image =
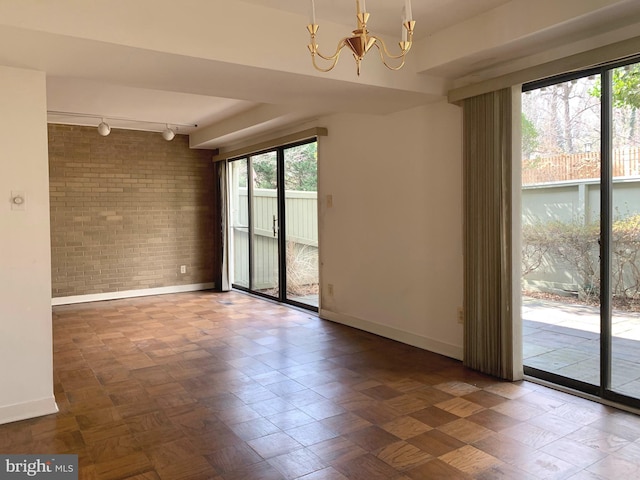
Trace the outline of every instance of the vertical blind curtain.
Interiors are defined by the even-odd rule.
[[[229,251],[230,247],[229,212],[228,176],[227,174],[228,162],[225,160],[216,163],[217,171],[218,187],[220,207],[220,237],[221,241],[220,256],[220,265],[221,271],[218,277],[220,280],[219,291],[228,291],[231,289],[230,280],[230,255]]]
[[[512,113],[511,90],[508,88],[466,99],[463,104],[463,144],[464,240],[464,306],[465,316],[464,339],[464,364],[473,369],[508,380],[514,380],[513,355],[512,301],[511,182],[511,117]]]

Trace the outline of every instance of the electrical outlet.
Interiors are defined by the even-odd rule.
[[[327,208],[332,208],[333,206],[333,198],[331,194],[328,194],[326,197],[326,204]]]
[[[180,268],[180,273],[182,274],[186,274],[186,265],[181,265]]]
[[[334,292],[334,288],[333,284],[328,284],[327,287],[329,296],[333,296]]]
[[[464,312],[463,307],[458,307],[457,312],[457,319],[459,324],[463,324],[464,322]]]

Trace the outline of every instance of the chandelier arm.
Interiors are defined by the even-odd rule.
[[[405,55],[409,50],[412,43],[406,42],[410,44],[406,50],[402,50],[399,55],[394,55],[389,52],[386,45],[383,40],[379,37],[374,35],[369,35],[369,37],[376,40],[375,44],[379,51],[382,59],[383,55],[383,51],[387,58],[392,59],[404,59]]]
[[[382,61],[385,66],[389,69],[395,71],[399,71],[405,64],[405,60],[403,56],[402,61],[399,65],[394,67],[394,66],[389,65],[384,59]]]
[[[345,47],[345,43],[347,39],[347,37],[345,37],[339,41],[338,44],[337,48],[334,54],[330,56],[326,56],[320,53],[317,49],[317,48],[314,50],[317,55],[323,59],[329,61],[333,61],[333,60],[337,61],[343,48]]]
[[[388,56],[390,55],[386,56],[393,59],[402,59],[401,63],[397,66],[393,66],[387,63],[387,61],[380,46],[379,47],[378,42],[377,41],[374,45],[376,46],[380,55],[381,60],[386,67],[391,70],[396,71],[400,70],[404,65],[405,63],[405,57],[404,55],[394,56]]]
[[[341,53],[346,44],[346,37],[342,39],[339,43],[335,53],[331,56],[326,56],[320,53],[317,49],[317,44],[315,44],[315,37],[312,37],[312,43],[310,46],[311,53],[312,59],[312,63],[315,69],[324,73],[328,72],[334,69],[339,59]],[[325,68],[318,65],[316,59],[316,55],[325,60],[331,62],[330,66]],[[313,48],[311,48],[312,44]]]
[[[341,52],[338,52],[338,54],[327,60],[332,60],[332,62],[330,66],[326,68],[321,67],[317,65],[316,59],[316,55],[312,53],[312,63],[315,69],[321,72],[325,73],[330,71],[334,69],[337,64],[339,57],[339,53]],[[321,56],[321,58],[325,58],[323,57]]]

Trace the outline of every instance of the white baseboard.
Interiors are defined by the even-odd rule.
[[[197,284],[181,285],[145,289],[109,292],[94,294],[60,297],[52,298],[52,306],[66,305],[71,304],[120,299],[157,295],[188,292],[212,289],[215,288],[215,283],[201,283]]]
[[[446,343],[433,339],[394,328],[358,318],[321,309],[318,315],[322,318],[375,334],[387,338],[452,358],[459,360],[463,360],[463,347]]]
[[[4,406],[0,406],[0,424],[3,424],[37,417],[57,413],[58,409],[54,396],[47,398],[14,405]]]

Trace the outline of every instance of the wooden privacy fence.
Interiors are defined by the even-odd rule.
[[[287,255],[287,268],[288,290],[299,288],[318,283],[318,237],[317,192],[297,191],[286,190],[285,195]],[[272,289],[278,285],[279,254],[277,237],[273,230],[274,220],[278,213],[278,198],[275,190],[255,188],[253,192],[253,289],[258,290]],[[234,246],[234,283],[249,287],[249,229],[247,188],[237,188],[234,204],[246,206],[236,212],[233,230]]]
[[[528,185],[552,182],[600,178],[600,152],[586,152],[577,154],[567,154],[541,158],[523,160],[522,169],[522,185]],[[613,177],[619,177],[640,176],[640,147],[628,147],[612,150],[612,163]]]

